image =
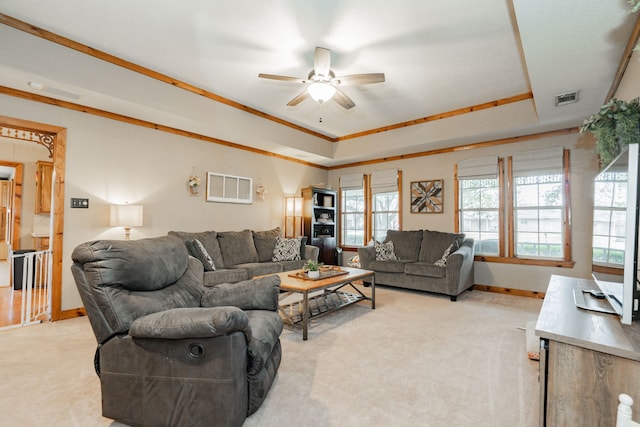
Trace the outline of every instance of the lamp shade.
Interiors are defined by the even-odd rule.
[[[114,227],[118,226],[125,227],[139,227],[143,225],[143,205],[110,205],[110,226]]]

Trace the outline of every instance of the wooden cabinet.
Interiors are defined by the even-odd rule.
[[[619,393],[629,394],[636,401],[640,401],[640,324],[622,325],[618,316],[579,309],[574,304],[573,289],[596,289],[593,280],[572,278],[554,275],[551,279],[536,327],[536,334],[541,337],[540,374],[540,426],[615,426]],[[588,303],[597,305],[601,303],[595,300]]]
[[[46,214],[51,213],[52,185],[53,173],[53,163],[44,161],[36,161],[36,189],[35,214]]]
[[[331,190],[320,188],[311,187],[302,189],[301,194],[304,200],[303,213],[304,233],[307,237],[308,244],[319,247],[319,261],[325,264],[332,265],[336,264],[336,243],[338,222],[337,213],[337,193]]]

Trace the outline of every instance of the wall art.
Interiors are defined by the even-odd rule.
[[[410,186],[411,198],[411,213],[443,213],[443,196],[444,192],[443,185],[443,179],[437,180],[428,180],[411,182]]]

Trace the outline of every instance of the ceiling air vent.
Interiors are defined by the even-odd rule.
[[[556,95],[555,96],[555,104],[556,106],[560,106],[577,102],[578,101],[579,91],[573,91],[564,93]]]

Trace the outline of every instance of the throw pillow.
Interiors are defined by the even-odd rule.
[[[390,241],[385,243],[381,243],[377,241],[374,241],[375,250],[376,256],[376,260],[382,260],[380,261],[391,260],[398,260],[394,250],[394,246],[393,241]]]
[[[300,260],[301,242],[301,237],[291,238],[285,238],[277,237],[276,241],[276,245],[274,249],[273,254],[272,261],[287,261]]]
[[[458,249],[459,245],[457,240],[456,240],[447,248],[440,259],[434,262],[435,265],[441,267],[446,267],[446,261],[450,254],[454,252]]]
[[[276,238],[281,235],[281,231],[280,227],[273,228],[275,229],[264,231],[252,231],[254,243],[257,251],[258,257],[258,262],[266,262],[271,261],[276,242]]]
[[[197,239],[192,239],[185,242],[187,248],[190,255],[196,258],[203,264],[205,271],[215,271],[215,265],[211,257],[206,249],[202,243]]]

